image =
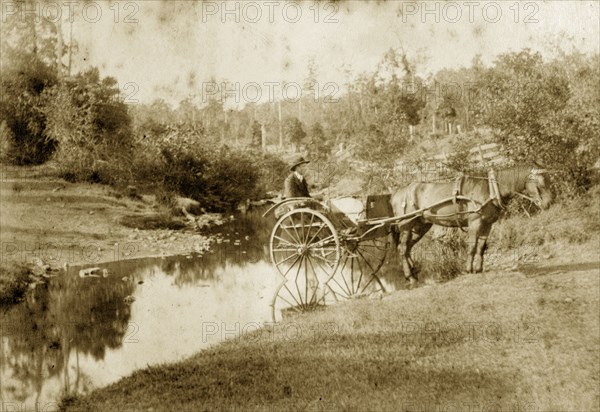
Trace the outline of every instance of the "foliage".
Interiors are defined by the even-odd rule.
[[[409,138],[408,126],[418,123],[418,114],[424,104],[419,95],[412,90],[418,82],[407,63],[405,55],[400,56],[395,50],[389,50],[375,72],[370,76],[361,78],[361,96],[366,96],[364,104],[366,109],[362,119],[363,123],[357,131],[357,156],[361,159],[371,163],[378,163],[391,167],[399,160],[406,149]],[[403,70],[406,77],[401,75]]]
[[[317,122],[311,127],[308,135],[309,137],[308,150],[309,156],[311,160],[323,160],[327,159],[331,152],[331,145],[327,140],[325,135],[324,130],[321,124]]]
[[[18,165],[43,163],[49,158],[56,146],[56,141],[47,134],[46,128],[47,118],[43,110],[44,102],[43,93],[57,83],[56,72],[33,54],[23,54],[15,57],[11,64],[3,68],[2,78],[0,80],[0,123],[5,123],[7,129],[3,135],[3,160]]]
[[[486,74],[488,87],[484,121],[496,130],[498,142],[504,146],[509,157],[514,160],[536,162],[559,172],[562,178],[579,187],[589,187],[588,171],[600,154],[596,140],[600,132],[600,125],[597,112],[593,112],[600,102],[598,87],[600,80],[600,70],[597,57],[588,59],[580,55],[577,67],[569,67],[559,62],[545,65],[540,54],[525,50],[518,53],[508,53],[499,57],[493,69]]]
[[[524,214],[513,216],[499,221],[491,233],[490,241],[500,249],[505,250],[523,247],[528,245],[539,246],[554,242],[562,242],[580,244],[589,240],[596,234],[600,232],[600,222],[598,218],[600,211],[600,186],[596,185],[590,189],[587,193],[575,196],[569,199],[563,199],[552,206],[547,210],[541,211],[532,219]]]
[[[301,122],[295,117],[287,118],[283,123],[283,134],[285,139],[289,142],[297,147],[301,144],[306,136],[306,132],[304,130]]]
[[[31,271],[27,266],[14,264],[15,265],[4,266],[0,266],[0,305],[7,305],[16,303],[23,298],[30,282]]]
[[[140,154],[134,159],[135,169],[134,174],[135,180],[162,193],[173,193],[199,201],[201,206],[208,211],[224,211],[232,208],[244,200],[255,197],[258,191],[265,189],[258,186],[260,180],[265,185],[267,178],[262,177],[269,171],[261,171],[262,154],[249,150],[245,151],[233,149],[229,147],[196,135],[191,130],[174,128],[170,134],[162,136],[162,139],[145,139],[137,141],[135,152]]]
[[[121,180],[126,180],[128,160],[132,158],[132,143],[131,122],[127,107],[120,97],[116,80],[110,77],[101,79],[97,68],[77,75],[46,91],[45,99],[47,103],[44,109],[47,120],[47,134],[59,144],[55,157],[63,175],[72,180],[82,180],[106,183],[115,183]]]
[[[473,165],[470,161],[470,150],[472,147],[472,141],[467,139],[460,139],[453,147],[453,151],[448,157],[444,163],[444,165],[452,171],[468,173],[474,169]]]
[[[261,126],[259,122],[255,120],[251,123],[249,123],[246,129],[245,134],[246,141],[248,141],[252,147],[260,147],[261,145],[262,134],[261,130]]]

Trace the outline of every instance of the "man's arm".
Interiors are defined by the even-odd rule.
[[[290,175],[285,179],[284,184],[283,199],[294,197],[293,182],[293,177],[294,176]]]

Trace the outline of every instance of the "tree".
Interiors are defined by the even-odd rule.
[[[303,130],[302,124],[296,117],[292,117],[285,120],[283,126],[283,133],[286,140],[291,143],[295,152],[303,141],[306,136],[306,132]]]
[[[535,162],[562,172],[562,180],[568,180],[576,186],[585,187],[589,182],[588,170],[598,157],[597,137],[600,132],[598,116],[594,111],[599,103],[598,82],[600,78],[597,55],[589,60],[581,58],[575,68],[564,67],[568,62],[545,64],[539,53],[524,50],[517,53],[508,53],[500,56],[492,69],[487,72],[486,83],[490,86],[486,93],[484,121],[495,129],[498,142],[504,146],[509,157],[514,160]]]
[[[101,79],[98,69],[94,68],[68,79],[44,92],[45,105],[42,111],[47,119],[47,135],[57,143],[58,147],[56,155],[63,173],[68,175],[72,180],[86,180],[109,183],[117,179],[119,172],[125,172],[130,165],[129,159],[132,153],[132,137],[131,122],[127,106],[123,101],[116,80],[110,77]],[[119,168],[101,175],[99,164],[109,164]]]
[[[309,138],[309,155],[311,159],[320,160],[326,159],[329,155],[331,150],[331,146],[327,141],[323,128],[320,123],[315,123],[310,129],[308,134]]]
[[[175,115],[173,111],[165,101],[161,99],[157,99],[149,105],[143,104],[138,104],[129,108],[129,112],[132,119],[132,125],[135,135],[139,138],[147,138],[156,139],[165,135],[168,131],[168,127],[176,122]]]
[[[249,124],[247,128],[245,133],[245,137],[252,147],[261,147],[261,125],[258,121],[254,120],[253,122]]]
[[[45,102],[44,95],[45,91],[55,85],[57,81],[57,75],[55,70],[44,62],[36,55],[31,54],[15,54],[11,64],[4,67],[0,84],[0,123],[5,121],[8,131],[3,138],[7,140],[3,144],[6,152],[2,154],[4,160],[17,164],[39,164],[47,160],[52,154],[56,145],[56,141],[53,137],[48,135],[46,128],[47,119],[43,109]]]

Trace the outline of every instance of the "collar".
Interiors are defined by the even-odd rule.
[[[499,187],[496,179],[496,175],[494,169],[490,168],[488,172],[489,191],[490,195],[490,199],[497,201],[498,207],[503,210],[507,209],[502,200]]]
[[[297,171],[294,171],[294,175],[301,181],[304,180],[304,176]]]

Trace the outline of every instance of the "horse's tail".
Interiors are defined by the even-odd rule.
[[[397,190],[392,196],[390,200],[391,205],[394,212],[395,216],[400,216],[416,209],[416,191],[418,184],[413,182]],[[401,229],[396,225],[392,224],[390,232],[392,242],[391,243],[396,249],[399,243]]]

